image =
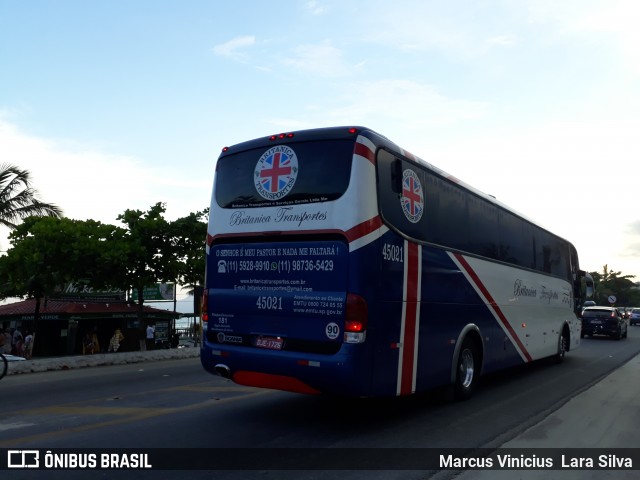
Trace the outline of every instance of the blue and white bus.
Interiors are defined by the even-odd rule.
[[[241,384],[296,392],[364,396],[408,395],[452,383],[458,398],[469,398],[481,375],[554,355],[560,360],[580,343],[581,323],[575,313],[583,301],[578,256],[572,244],[535,224],[497,201],[395,145],[385,137],[363,127],[337,127],[292,132],[260,138],[223,149],[216,166],[208,230],[201,361],[205,369]]]

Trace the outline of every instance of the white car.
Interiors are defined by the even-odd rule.
[[[22,357],[17,356],[8,354],[3,354],[6,359],[8,362],[17,361],[25,361],[26,359]]]
[[[8,368],[8,362],[19,361],[23,361],[26,359],[25,358],[7,354],[7,355],[3,354],[0,358],[0,379],[1,379],[7,374]]]

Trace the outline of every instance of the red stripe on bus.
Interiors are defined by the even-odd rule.
[[[337,229],[319,229],[317,230],[304,230],[282,231],[269,231],[247,232],[217,234],[212,236],[208,233],[208,241],[211,247],[215,241],[222,240],[229,238],[238,238],[269,237],[277,237],[281,236],[284,237],[298,235],[302,234],[307,235],[328,235],[326,234],[338,235],[345,234],[344,231]]]
[[[456,258],[464,268],[485,297],[490,306],[497,315],[501,322],[508,331],[529,363],[533,360],[523,344],[509,323],[506,317],[478,276],[463,256],[459,254],[454,254]]]
[[[284,231],[245,232],[235,233],[218,234],[214,236],[207,234],[207,242],[209,246],[213,245],[214,241],[226,238],[255,237],[274,236],[279,235],[283,236],[304,234],[309,235],[336,234],[345,234],[349,243],[357,240],[373,232],[382,227],[383,223],[379,215],[374,217],[365,221],[346,231],[335,229],[304,230]]]
[[[355,144],[354,153],[365,158],[375,165],[375,155],[373,151],[368,147],[362,143],[356,142]]]
[[[402,340],[402,367],[400,387],[400,394],[405,395],[412,394],[414,390],[413,382],[415,363],[417,352],[415,351],[417,330],[418,314],[418,290],[420,270],[418,249],[421,247],[413,242],[406,242],[407,254],[407,271],[404,283],[406,290],[405,317],[405,323],[404,336]]]
[[[350,243],[371,233],[377,230],[382,226],[382,221],[379,215],[365,221],[344,232],[349,242]]]

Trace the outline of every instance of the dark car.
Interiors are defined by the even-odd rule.
[[[582,337],[596,335],[607,335],[619,339],[627,337],[627,322],[617,308],[611,307],[603,307],[597,306],[595,307],[588,307],[583,310],[582,315]]]
[[[629,321],[631,325],[635,325],[639,323],[640,323],[640,308],[633,308],[630,313],[629,316]]]

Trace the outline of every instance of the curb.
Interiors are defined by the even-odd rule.
[[[9,362],[7,375],[44,372],[48,371],[65,370],[100,366],[119,365],[156,361],[191,358],[200,357],[200,348],[178,348],[176,349],[169,349],[146,351],[111,353],[104,353],[91,355],[64,357],[35,358],[30,360]]]

